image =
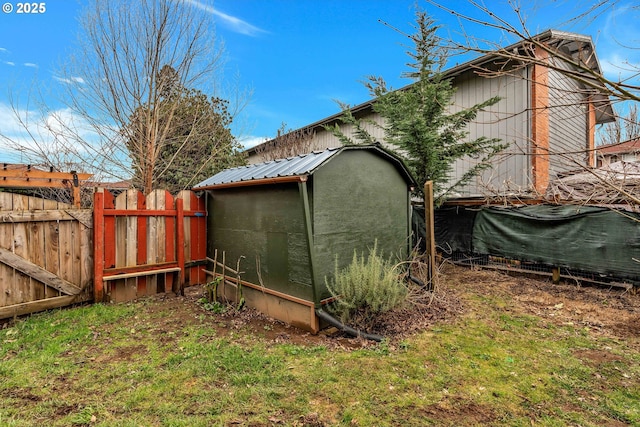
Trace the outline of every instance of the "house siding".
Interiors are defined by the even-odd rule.
[[[332,133],[322,129],[316,129],[316,135],[312,144],[313,150],[323,150],[329,148],[339,147],[342,145]],[[363,123],[363,127],[368,131],[371,136],[375,138],[377,142],[382,142],[384,138],[384,132],[379,127],[371,125],[370,123]],[[349,137],[353,137],[354,131],[354,127],[349,124],[345,124],[339,123],[340,127],[345,135]],[[366,116],[367,120],[372,120],[379,124],[382,120],[378,113],[373,112]],[[354,140],[354,143],[362,143],[362,141]]]
[[[521,190],[529,185],[530,160],[529,155],[529,134],[530,130],[528,104],[529,94],[527,70],[522,68],[513,75],[507,75],[497,78],[488,79],[481,77],[470,71],[457,77],[454,84],[457,88],[449,111],[454,112],[485,101],[494,96],[498,96],[502,99],[482,113],[468,126],[469,140],[484,136],[488,138],[498,138],[503,142],[509,143],[510,147],[505,154],[496,159],[492,169],[486,172],[467,185],[459,189],[457,195],[465,197],[483,195],[490,193]],[[311,150],[321,150],[342,146],[339,140],[330,132],[320,128],[316,130]],[[464,158],[459,160],[453,165],[450,184],[457,182],[468,169],[478,163],[481,159]],[[365,123],[366,128],[377,141],[382,142],[384,138],[384,132],[380,127]],[[366,116],[367,120],[383,123],[382,117],[374,112]],[[341,128],[347,137],[353,135],[353,126],[340,124]],[[250,164],[262,162],[262,157],[254,154],[249,159]]]
[[[549,70],[549,77],[550,81],[549,94],[550,109],[549,120],[549,132],[551,157],[550,166],[550,178],[552,179],[563,173],[575,170],[581,166],[589,166],[589,157],[588,153],[589,143],[588,106],[588,97],[579,83],[555,70]],[[558,66],[563,66],[562,62],[556,61]]]
[[[529,87],[526,68],[498,77],[489,79],[481,77],[470,71],[459,76],[454,83],[458,90],[453,99],[452,112],[483,102],[495,96],[501,97],[500,101],[479,114],[468,126],[468,140],[473,140],[480,137],[497,138],[503,143],[508,143],[509,147],[493,161],[492,169],[486,171],[465,186],[458,189],[456,195],[466,197],[515,191],[528,187],[529,183],[530,160],[529,156],[530,122],[528,101],[529,97]],[[456,161],[449,184],[454,184],[472,167],[478,164],[481,160],[468,157]]]
[[[342,146],[341,142],[330,132],[321,127],[317,127],[311,144],[310,151],[321,151],[332,148],[337,148]],[[384,138],[384,132],[378,127],[365,122],[363,125],[366,130],[374,137],[377,142],[382,142]],[[248,164],[256,164],[264,162],[267,159],[257,153],[254,152],[247,158]],[[353,137],[353,125],[338,123],[344,134],[349,137]],[[379,123],[383,121],[378,113],[373,112],[365,116],[367,118]],[[361,141],[354,140],[354,144],[361,143]]]

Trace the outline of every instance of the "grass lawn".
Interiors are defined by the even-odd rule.
[[[375,343],[337,337],[313,336],[262,317],[222,315],[205,310],[198,302],[199,290],[193,289],[184,297],[165,295],[122,305],[94,305],[53,311],[6,324],[0,333],[0,426],[503,426],[609,426],[640,425],[640,296],[608,289],[561,285],[491,272],[448,267],[435,294],[454,296],[457,306],[443,319],[435,320],[422,332]]]

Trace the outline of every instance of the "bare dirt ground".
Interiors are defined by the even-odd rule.
[[[640,334],[640,293],[615,287],[604,287],[600,285],[581,284],[564,282],[556,285],[547,280],[539,280],[521,276],[511,276],[491,270],[474,270],[458,267],[452,270],[451,278],[476,294],[481,294],[510,297],[514,303],[513,310],[538,316],[559,324],[572,324],[587,327],[592,331],[621,338],[631,337],[638,338]]]
[[[550,281],[521,276],[511,276],[501,272],[448,265],[443,268],[434,295],[421,301],[421,310],[399,311],[388,317],[372,331],[396,341],[420,331],[437,322],[451,321],[467,311],[464,301],[469,294],[503,298],[511,304],[510,311],[535,315],[557,324],[584,326],[595,332],[621,338],[640,336],[640,294],[618,288],[611,288],[587,284],[565,283],[554,285]],[[172,321],[164,327],[180,328],[205,314],[211,315],[211,324],[221,336],[235,330],[244,329],[275,343],[290,343],[298,345],[322,345],[331,348],[358,348],[372,344],[364,340],[356,340],[330,329],[314,335],[265,316],[251,309],[236,310],[232,309],[223,314],[214,314],[205,310],[197,301],[203,296],[201,286],[186,288],[184,298],[167,293],[153,298],[158,304],[148,304],[148,310],[157,311],[171,310]],[[637,340],[630,340],[632,345],[640,346]]]

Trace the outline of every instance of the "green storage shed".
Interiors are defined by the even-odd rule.
[[[336,148],[295,157],[225,170],[198,184],[193,189],[206,191],[208,216],[207,247],[208,257],[223,262],[229,269],[214,268],[214,275],[224,274],[227,285],[218,287],[218,292],[237,297],[240,286],[245,302],[270,316],[316,333],[320,325],[315,311],[332,298],[324,280],[333,276],[336,260],[341,268],[351,263],[354,250],[363,253],[376,244],[385,255],[406,259],[410,250],[411,217],[410,192],[415,183],[402,160],[378,145],[361,145]],[[240,274],[229,273],[233,270],[240,270]]]

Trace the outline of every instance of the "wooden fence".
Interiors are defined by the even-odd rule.
[[[168,191],[156,190],[146,196],[134,189],[122,193],[115,197],[107,190],[96,192],[94,198],[94,252],[96,261],[94,271],[94,289],[95,301],[111,301],[118,302],[131,300],[141,296],[170,291],[180,292],[185,285],[203,283],[205,279],[204,269],[206,262],[206,216],[204,200],[190,191],[182,191],[174,199]]]
[[[110,301],[119,302],[157,293],[171,291],[180,292],[184,286],[202,283],[206,280],[204,270],[206,263],[206,216],[204,200],[189,191],[182,191],[174,198],[166,191],[156,190],[146,197],[135,190],[128,190],[115,197],[107,190],[95,192],[93,210],[76,208],[71,205],[36,197],[0,192],[0,319],[17,316],[88,301]]]
[[[91,246],[92,230],[91,210],[74,208],[74,206],[50,200],[5,192],[0,192],[0,319],[64,306],[93,299],[92,285],[93,263]]]

